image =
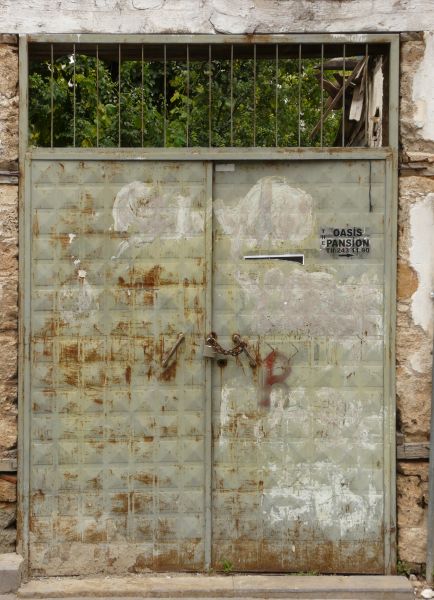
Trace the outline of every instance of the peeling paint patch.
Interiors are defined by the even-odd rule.
[[[434,193],[429,193],[423,201],[411,206],[410,214],[411,245],[409,251],[410,263],[418,275],[419,285],[411,300],[412,316],[415,324],[420,325],[429,336],[433,336],[433,309],[430,294],[434,287]]]

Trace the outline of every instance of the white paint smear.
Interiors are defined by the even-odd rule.
[[[113,258],[118,258],[131,247],[139,247],[147,243],[152,243],[156,238],[173,239],[182,239],[204,231],[204,215],[202,209],[193,207],[194,199],[189,196],[184,196],[174,189],[173,191],[163,190],[156,184],[149,184],[135,181],[122,187],[116,196],[112,212],[114,223],[114,231],[128,233],[128,237],[120,242],[117,254]]]
[[[434,113],[434,88],[432,85],[432,66],[434,63],[434,33],[426,33],[425,34],[425,50],[423,58],[414,76],[413,81],[412,92],[414,107],[414,124],[421,132],[423,138],[427,140],[434,140],[434,120],[431,118]]]
[[[244,198],[232,207],[218,198],[215,203],[215,213],[224,233],[231,236],[232,253],[233,257],[241,257],[241,250],[244,244],[254,249],[267,243],[268,248],[278,247],[283,241],[289,245],[299,243],[311,235],[313,227],[313,199],[307,192],[301,189],[292,187],[281,177],[274,176],[261,178],[249,191]]]
[[[434,194],[430,193],[420,202],[411,207],[410,212],[411,245],[409,253],[410,263],[417,273],[419,285],[412,297],[412,316],[415,323],[421,326],[431,337],[433,333],[433,301],[429,295],[434,288]]]
[[[305,272],[302,267],[294,266],[290,274],[275,266],[260,274],[251,272],[246,269],[237,271],[236,277],[241,288],[244,308],[243,317],[247,322],[252,334],[261,334],[294,331],[314,336],[333,335],[362,335],[364,319],[367,314],[379,314],[381,310],[382,296],[381,288],[373,286],[368,282],[367,277],[362,277],[356,285],[342,285],[337,283],[333,274],[325,272]]]
[[[75,284],[67,284],[63,285],[59,292],[58,299],[60,317],[63,321],[72,325],[76,325],[79,323],[85,324],[91,313],[98,313],[99,307],[96,298],[97,293],[84,277],[79,279]]]
[[[249,250],[281,248],[283,243],[289,250],[313,234],[313,199],[305,190],[289,186],[282,177],[264,177],[253,186],[242,200],[232,207],[220,200],[216,202],[215,213],[223,232],[230,237],[231,253],[238,266],[234,276],[241,289],[243,324],[254,334],[301,332],[308,335],[317,336],[363,335],[365,317],[373,315],[376,320],[382,312],[382,290],[369,282],[367,275],[351,284],[338,284],[333,268],[329,268],[329,272],[319,271],[309,272],[305,267],[292,264],[290,270],[285,266],[277,265],[267,269],[266,265],[258,266],[256,273],[250,264],[241,261],[248,245]],[[381,318],[380,326],[376,334],[381,334]]]

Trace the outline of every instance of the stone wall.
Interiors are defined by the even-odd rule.
[[[18,49],[16,40],[10,36],[0,36],[0,540],[0,553],[14,551],[16,539],[16,472],[14,472],[17,456],[17,332],[18,298],[17,292],[18,280],[18,186],[16,182],[18,151]]]
[[[401,151],[398,228],[397,349],[397,432],[401,435],[400,440],[408,443],[425,442],[429,441],[431,392],[431,379],[433,320],[433,305],[429,295],[433,285],[434,258],[434,169],[430,166],[434,161],[434,132],[432,128],[434,109],[434,95],[427,78],[427,68],[432,70],[434,47],[432,34],[418,35],[402,35],[401,46],[401,112],[400,117]],[[426,534],[428,491],[428,461],[398,461],[397,497],[398,501],[398,551],[400,560],[409,563],[424,563],[426,558]]]

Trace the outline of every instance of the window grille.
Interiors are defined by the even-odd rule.
[[[265,43],[199,43],[122,43],[61,43],[33,42],[29,44],[29,145],[35,147],[140,147],[207,147],[379,147],[388,145],[387,116],[389,45],[377,43]]]

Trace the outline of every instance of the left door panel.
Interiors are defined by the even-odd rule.
[[[31,274],[25,293],[30,294],[29,335],[30,344],[28,430],[30,441],[29,556],[32,575],[69,575],[102,572],[120,573],[170,569],[201,570],[204,563],[204,539],[205,371],[200,349],[205,333],[206,260],[205,245],[206,164],[200,163],[52,160],[31,161],[31,243]],[[185,336],[165,367],[163,363],[181,333]]]

